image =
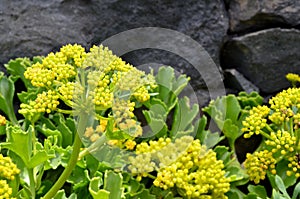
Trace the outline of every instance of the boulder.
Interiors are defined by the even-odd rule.
[[[300,41],[300,31],[293,29],[284,29],[276,28],[272,29],[264,30],[234,38],[225,43],[222,50],[221,59],[221,64],[223,68],[234,68],[243,74],[246,78],[252,82],[264,93],[269,94],[279,91],[289,86],[289,82],[285,78],[285,74],[292,72],[300,74],[300,59],[299,61],[300,53],[299,49]]]
[[[225,79],[224,82],[226,86],[227,87],[236,90],[237,92],[244,91],[248,93],[255,92],[259,92],[259,88],[256,87],[253,83],[248,80],[240,73],[235,69],[227,69],[225,70],[224,71],[224,75]]]
[[[29,1],[7,0],[0,0],[0,66],[11,58],[40,55],[44,55],[68,43],[78,43],[88,48],[94,44],[99,44],[104,40],[120,32],[135,28],[144,27],[161,27],[179,31],[189,36],[201,44],[218,64],[219,61],[219,49],[226,34],[228,27],[228,20],[226,11],[222,0],[210,1],[196,1],[192,0],[180,1],[171,1],[161,0],[151,1],[129,0],[61,0],[45,1],[35,0]],[[194,76],[193,68],[181,59],[164,52],[160,52],[150,51],[124,56],[124,58],[134,62],[134,64],[145,64],[145,62],[138,62],[137,59],[142,60],[147,56],[149,62],[158,62],[173,66],[182,71],[193,75],[192,79],[198,84],[205,85],[200,79],[198,74]]]
[[[300,25],[300,1],[296,0],[272,0],[267,1],[255,0],[230,0],[228,2],[230,21],[230,32],[242,32],[258,30],[269,28],[282,27],[295,27]]]

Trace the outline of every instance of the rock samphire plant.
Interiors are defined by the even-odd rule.
[[[148,74],[127,63],[104,46],[95,46],[86,51],[81,45],[64,45],[58,52],[51,52],[46,57],[17,58],[4,65],[8,74],[0,73],[0,150],[0,198],[42,198],[46,199],[87,198],[102,199],[143,198],[213,198],[297,198],[300,190],[299,179],[299,148],[300,94],[297,85],[297,75],[288,75],[295,87],[283,91],[271,99],[268,106],[262,104],[263,100],[257,93],[222,96],[203,109],[206,114],[200,116],[198,104],[190,105],[189,97],[180,97],[180,93],[188,84],[189,78],[184,75],[176,76],[173,68],[162,66],[156,72],[152,71]],[[245,154],[245,160],[241,161],[236,157],[240,149],[236,147],[237,140],[244,136],[246,141],[252,136],[263,136],[256,151]],[[220,132],[210,132],[207,116],[219,126]],[[264,189],[264,184],[269,184],[270,188]]]

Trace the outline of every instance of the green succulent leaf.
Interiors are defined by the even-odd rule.
[[[124,190],[124,188],[122,188],[122,182],[123,178],[121,174],[120,173],[116,173],[110,170],[107,170],[104,175],[104,190],[106,190],[110,192],[110,199],[117,199],[122,198]]]
[[[277,175],[275,177],[275,183],[280,192],[284,195],[284,196],[289,198],[289,196],[286,190],[285,184],[284,183],[282,179]]]
[[[194,104],[190,110],[189,99],[190,98],[185,97],[181,99],[180,99],[176,105],[174,113],[173,121],[171,130],[170,131],[170,137],[175,138],[177,137],[177,132],[187,131],[191,131],[192,125],[192,123],[197,115],[199,111],[199,108],[197,104]]]
[[[1,103],[0,110],[1,110],[7,115],[9,119],[14,125],[18,125],[18,122],[16,117],[14,113],[13,101],[15,89],[13,81],[9,78],[7,78],[1,71],[0,73],[0,105]]]
[[[94,199],[119,199],[124,198],[123,193],[124,195],[124,189],[122,186],[123,178],[121,174],[120,173],[116,173],[110,170],[106,170],[104,176],[104,180],[103,189],[99,189],[102,185],[103,181],[102,180],[102,176],[95,177],[91,179],[91,181],[89,185],[89,190]]]
[[[12,151],[20,157],[23,161],[27,168],[33,168],[42,163],[43,163],[48,160],[52,156],[49,156],[43,148],[41,144],[36,141],[38,140],[32,141],[34,140],[33,133],[34,133],[32,128],[29,128],[26,132],[21,130],[19,127],[15,126],[13,127],[8,127],[7,129],[8,137],[8,141],[4,143],[0,143],[0,146],[4,148],[8,149]]]
[[[91,179],[89,186],[89,191],[93,198],[94,199],[110,199],[110,192],[106,190],[101,189],[99,188],[102,184],[103,183],[102,178],[103,177],[95,177]]]
[[[69,158],[72,151],[72,147],[70,146],[63,148],[57,143],[59,143],[58,139],[59,140],[56,135],[52,135],[45,139],[44,142],[44,148],[48,155],[51,155],[51,158],[48,159],[45,165],[45,170],[52,169],[56,169],[60,166],[66,167],[68,163]]]
[[[300,194],[300,182],[298,182],[298,183],[295,187],[293,193],[292,199],[296,199]]]
[[[80,188],[85,187],[89,184],[89,177],[88,170],[85,169],[78,166],[76,166],[69,177],[67,181],[73,185],[73,190],[75,191]]]
[[[170,67],[161,67],[159,70],[157,75],[156,76],[156,81],[158,85],[159,93],[159,98],[163,100],[165,104],[170,105],[172,104],[172,100],[170,99],[174,98],[174,93],[172,93],[172,84],[175,78],[174,69]]]
[[[287,188],[294,185],[297,181],[297,179],[295,175],[287,176],[286,171],[291,168],[288,168],[289,161],[288,161],[284,159],[282,160],[278,163],[277,162],[276,169],[276,173],[280,179],[281,180],[283,181],[285,188]]]
[[[29,58],[17,58],[13,60],[11,60],[6,64],[3,65],[6,67],[8,73],[10,73],[14,81],[15,81],[20,78],[23,82],[25,84],[26,88],[28,88],[32,87],[32,86],[29,80],[27,80],[24,76],[24,72],[27,70],[25,69],[29,67],[33,64],[32,63]],[[35,60],[37,61],[36,58]]]
[[[209,114],[213,120],[214,120],[218,127],[224,134],[227,138],[229,142],[230,147],[234,150],[234,143],[237,138],[242,134],[241,127],[241,122],[239,119],[240,114],[242,110],[240,105],[237,99],[234,95],[229,95],[221,97],[220,97],[210,103],[208,107],[203,108],[203,111]]]
[[[76,133],[73,131],[72,133],[72,131],[67,125],[65,117],[61,114],[57,113],[58,114],[55,114],[51,117],[50,115],[50,120],[51,118],[54,122],[57,130],[61,132],[62,140],[62,146],[64,147],[68,147],[66,146],[72,145],[73,141],[73,132]]]
[[[237,188],[235,187],[231,187],[231,188],[226,194],[227,197],[231,199],[240,199],[245,197],[245,194]]]
[[[189,79],[184,75],[180,75],[176,80],[174,69],[171,67],[160,67],[157,75],[156,76],[156,81],[158,85],[158,93],[159,93],[157,97],[163,101],[166,105],[168,107],[167,112],[169,112],[176,105],[177,101],[177,97],[183,89],[187,86]]]
[[[255,185],[250,185],[246,188],[248,188],[249,192],[255,194],[257,197],[262,198],[267,198],[267,192],[264,186],[260,185],[254,186]]]
[[[151,136],[161,137],[167,134],[168,128],[166,124],[166,117],[165,119],[164,115],[159,115],[155,112],[151,110],[144,110],[143,113],[147,122],[149,129],[148,129],[144,127],[145,130],[147,131],[142,134],[147,135],[147,137],[153,137]]]
[[[74,193],[73,193],[68,197],[66,196],[65,191],[66,190],[59,190],[55,196],[54,195],[53,199],[77,199],[77,195]]]
[[[237,98],[240,104],[243,109],[249,107],[249,108],[257,106],[262,104],[263,102],[263,97],[258,94],[260,93],[256,92],[246,93],[247,92],[243,91],[238,94]]]

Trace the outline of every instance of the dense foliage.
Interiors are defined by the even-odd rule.
[[[128,198],[250,198],[298,198],[300,191],[300,143],[300,89],[296,87],[300,77],[295,74],[288,74],[287,78],[292,82],[293,87],[281,92],[269,100],[269,105],[263,103],[263,99],[257,92],[249,93],[241,92],[238,96],[232,95],[222,96],[210,102],[200,116],[198,104],[191,105],[188,97],[180,97],[180,93],[188,84],[189,78],[184,75],[177,76],[171,67],[160,67],[158,71],[148,74],[127,63],[103,46],[93,46],[87,53],[84,48],[76,44],[63,46],[59,52],[49,53],[46,57],[18,58],[5,65],[8,75],[0,74],[0,142],[0,198],[42,198],[46,199],[79,198],[109,199]],[[239,138],[249,143],[254,136],[261,138],[255,151],[246,151],[245,160],[237,157],[238,150],[237,145]],[[208,117],[219,129],[213,132],[208,128]],[[20,101],[20,106],[14,107],[15,103]]]

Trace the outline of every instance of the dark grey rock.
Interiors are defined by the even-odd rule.
[[[259,30],[268,28],[281,27],[294,27],[300,24],[300,0],[263,0],[265,1],[257,0],[228,0],[229,7],[230,25],[230,30],[233,32],[241,32]]]
[[[277,28],[275,29],[270,29],[257,32],[234,38],[226,43],[223,48],[221,58],[221,63],[224,68],[235,68],[258,87],[262,92],[269,93],[277,92],[289,86],[289,82],[285,79],[285,75],[290,72],[300,73],[300,31],[293,29],[288,30]]]
[[[218,64],[219,60],[219,49],[226,34],[228,27],[228,20],[222,0],[210,1],[197,1],[191,0],[181,1],[159,0],[151,1],[129,0],[57,0],[49,1],[35,0],[29,1],[7,0],[0,0],[0,65],[7,62],[11,58],[27,56],[31,57],[35,55],[44,55],[51,51],[56,50],[61,46],[68,43],[78,43],[88,48],[94,44],[99,44],[109,37],[126,30],[142,27],[159,27],[171,29],[179,31],[189,36],[201,44]],[[135,63],[133,64],[145,64],[145,61],[162,63],[176,67],[186,73],[193,74],[192,78],[195,85],[202,87],[204,84],[199,75],[191,71],[192,67],[182,59],[164,52],[150,51],[135,52],[123,57]]]
[[[253,84],[253,83],[248,80],[240,73],[237,70],[233,69],[226,69],[228,70],[224,70],[225,84],[227,84],[228,87],[234,89],[238,91],[245,91],[248,93],[250,93],[254,91],[259,92],[259,88]]]

